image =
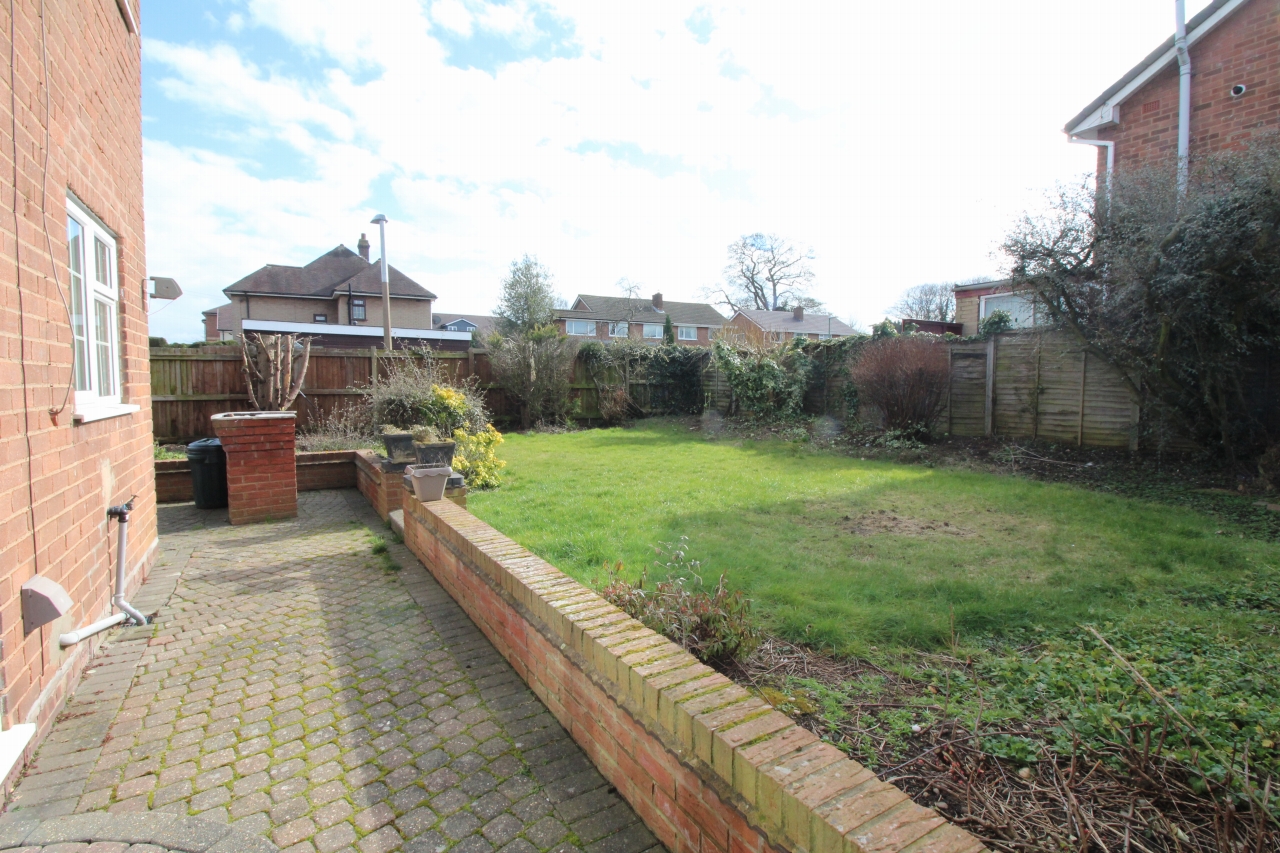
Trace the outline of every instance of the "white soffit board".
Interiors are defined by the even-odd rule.
[[[1176,50],[1171,46],[1132,80],[1091,113],[1082,121],[1067,131],[1072,135],[1083,134],[1119,121],[1118,106],[1171,63],[1176,61]],[[1249,0],[1234,0],[1221,8],[1207,20],[1194,30],[1187,33],[1188,48],[1193,45]]]

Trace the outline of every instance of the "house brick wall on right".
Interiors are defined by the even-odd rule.
[[[1191,156],[1238,147],[1266,129],[1280,127],[1280,0],[1252,0],[1218,25],[1216,29],[1191,46],[1192,76]],[[1115,168],[1126,169],[1176,156],[1177,142],[1179,73],[1174,62],[1121,104],[1119,125],[1098,131],[1098,138],[1115,142]],[[1246,94],[1234,98],[1229,92],[1236,83],[1246,85]],[[1099,149],[1098,175],[1105,174],[1105,150]]]

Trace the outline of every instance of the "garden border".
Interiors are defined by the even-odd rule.
[[[986,849],[977,839],[903,793],[732,682],[452,502],[403,500],[405,543],[455,599],[672,853],[762,853],[772,847],[803,853],[975,853]]]

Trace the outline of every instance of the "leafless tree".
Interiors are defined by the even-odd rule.
[[[815,257],[811,249],[802,250],[777,235],[754,233],[742,237],[728,247],[729,264],[725,267],[723,284],[707,289],[706,294],[732,309],[755,309],[768,310],[800,306],[810,309],[822,308],[822,303],[807,293],[815,276],[808,263]]]
[[[291,335],[267,335],[250,332],[244,335],[241,342],[242,372],[245,376],[251,403],[255,409],[262,411],[287,411],[300,393],[309,361],[310,339]]]
[[[1280,145],[1274,133],[1257,137],[1250,149],[1205,156],[1194,170],[1186,197],[1178,199],[1172,162],[1115,174],[1109,193],[1097,193],[1091,183],[1063,188],[1046,212],[1026,217],[1004,241],[1014,287],[1032,292],[1048,320],[1074,332],[1088,348],[1117,366],[1142,397],[1147,413],[1161,426],[1229,460],[1254,453],[1276,440],[1258,375],[1280,354],[1276,331],[1280,325]]]
[[[889,309],[889,313],[901,319],[913,319],[952,322],[955,316],[955,308],[954,283],[935,283],[918,285],[908,288],[898,302]]]

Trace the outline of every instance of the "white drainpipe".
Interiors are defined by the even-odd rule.
[[[59,644],[63,647],[71,646],[110,627],[130,620],[137,625],[147,624],[147,618],[126,601],[124,594],[126,579],[127,553],[127,527],[133,501],[131,498],[126,504],[108,508],[108,517],[118,519],[118,555],[115,582],[115,592],[111,602],[120,612],[83,627],[59,636]]]
[[[1177,189],[1179,200],[1186,196],[1189,177],[1189,128],[1191,113],[1191,78],[1192,68],[1186,41],[1185,10],[1185,0],[1175,0],[1175,49],[1179,66],[1179,105],[1177,151]]]

